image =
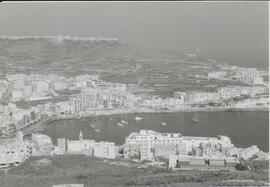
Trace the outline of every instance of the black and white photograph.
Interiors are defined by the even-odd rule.
[[[269,1],[264,1],[91,1],[15,1],[11,2],[3,1],[0,5],[0,187],[173,187],[257,186],[269,186]]]

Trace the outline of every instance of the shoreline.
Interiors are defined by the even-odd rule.
[[[248,108],[225,108],[217,107],[205,108],[199,107],[195,108],[188,107],[184,108],[171,110],[156,110],[144,108],[131,108],[123,110],[99,110],[91,111],[95,114],[87,114],[81,113],[77,116],[62,116],[50,117],[45,121],[41,124],[39,121],[25,128],[22,130],[26,130],[29,134],[33,132],[43,132],[47,125],[50,125],[52,122],[62,120],[73,120],[87,118],[102,116],[120,115],[131,114],[149,114],[170,113],[177,113],[181,112],[185,113],[198,112],[269,112],[269,108],[268,107]]]
[[[48,118],[52,121],[48,123],[45,120],[46,125],[47,125],[54,121],[59,120],[67,120],[78,119],[94,117],[101,116],[120,115],[123,114],[144,114],[167,113],[176,113],[181,112],[185,113],[198,112],[269,112],[269,108],[268,107],[248,108],[224,108],[218,107],[204,108],[200,107],[194,108],[186,107],[188,108],[184,108],[172,110],[157,110],[142,108],[131,108],[123,110],[99,110],[91,111],[95,114],[87,114],[81,113],[80,112],[78,116],[71,116],[73,115],[67,116],[61,116],[50,118]],[[32,124],[35,125],[37,124]]]
[[[204,108],[201,107],[197,108],[192,107],[194,108],[187,107],[187,108],[176,109],[170,110],[155,110],[151,109],[139,108],[123,110],[113,110],[103,111],[105,110],[99,111],[94,111],[95,113],[95,115],[87,116],[81,116],[84,117],[92,117],[104,115],[131,114],[151,113],[168,113],[187,112],[225,112],[223,111],[232,112],[256,112],[254,111],[263,112],[269,112],[269,108],[268,107],[248,108],[222,108],[218,107]]]

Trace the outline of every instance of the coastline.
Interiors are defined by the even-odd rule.
[[[125,114],[130,114],[149,113],[168,113],[187,112],[216,112],[227,111],[231,112],[244,111],[251,111],[249,112],[256,111],[269,112],[269,107],[243,108],[232,108],[212,107],[204,108],[200,107],[194,108],[196,107],[190,108],[192,107],[186,107],[186,108],[167,110],[156,110],[152,109],[138,108],[122,110],[113,110],[103,111],[105,110],[99,111],[95,111],[95,116],[106,115]]]
[[[185,113],[194,112],[225,112],[223,111],[232,112],[252,112],[254,111],[269,112],[269,107],[237,108],[213,107],[184,107],[186,108],[181,108],[169,110],[157,110],[145,108],[129,108],[121,110],[99,110],[91,111],[95,114],[86,114],[80,113],[79,115],[75,116],[69,115],[71,116],[60,116],[50,117],[45,121],[41,123],[39,121],[28,126],[24,128],[23,129],[24,132],[28,132],[24,135],[30,134],[33,132],[43,132],[45,127],[46,126],[55,121],[62,120],[69,120],[85,118],[101,116],[119,115],[128,114],[147,114],[170,113],[187,112]]]
[[[52,122],[62,120],[70,120],[77,119],[94,117],[101,116],[120,115],[127,114],[144,114],[173,113],[184,112],[182,113],[201,112],[225,112],[223,111],[232,112],[252,112],[254,111],[269,112],[269,107],[238,108],[212,107],[185,107],[181,108],[168,110],[157,110],[145,108],[130,108],[119,110],[98,110],[90,111],[95,114],[90,114],[80,113],[79,115],[75,116],[71,115],[67,116],[60,116],[50,117],[46,120],[41,123],[40,121],[39,121],[28,126],[22,129],[25,133],[25,135],[30,134],[33,132],[43,132],[47,125],[50,125]]]

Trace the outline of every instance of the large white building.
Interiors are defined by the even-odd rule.
[[[262,84],[264,83],[263,78],[260,74],[260,70],[259,72],[256,68],[240,68],[240,67],[236,69],[235,73],[235,75],[236,73],[235,78],[238,80],[244,83],[254,85],[258,84]]]
[[[133,132],[126,138],[124,146],[124,157],[129,158],[133,156],[139,156],[141,160],[155,160],[155,153],[161,152],[157,150],[160,146],[165,146],[175,147],[177,154],[194,154],[193,151],[197,148],[203,144],[207,144],[211,143],[216,145],[217,144],[221,145],[222,148],[229,148],[233,147],[229,137],[224,136],[220,136],[216,138],[212,137],[201,137],[183,136],[179,133],[161,133],[150,130],[140,130],[140,132]],[[218,151],[216,151],[214,154],[218,155]],[[165,152],[165,157],[168,156]],[[200,153],[201,155],[204,153]],[[174,150],[171,151],[174,152]],[[172,153],[167,153],[170,154]]]

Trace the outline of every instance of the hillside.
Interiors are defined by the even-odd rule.
[[[49,74],[55,73],[69,76],[87,73],[94,73],[98,74],[103,78],[114,82],[133,83],[137,84],[139,82],[149,87],[155,87],[157,84],[162,87],[161,90],[170,90],[180,85],[184,88],[188,81],[184,79],[187,75],[200,73],[206,73],[214,67],[212,62],[207,59],[203,59],[194,55],[186,55],[164,50],[157,49],[131,44],[112,38],[87,38],[63,36],[29,36],[24,37],[0,37],[0,74],[20,72],[27,73],[33,72]],[[169,84],[173,84],[170,89],[163,87]],[[199,68],[202,66],[209,66],[206,68]]]

